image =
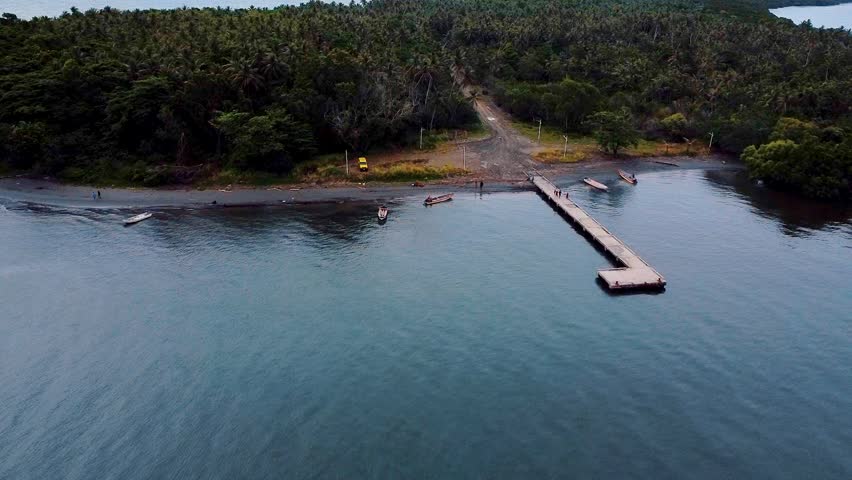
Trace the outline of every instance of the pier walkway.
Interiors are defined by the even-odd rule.
[[[547,197],[557,210],[562,212],[579,228],[624,267],[602,269],[598,271],[598,275],[610,290],[648,289],[662,289],[667,283],[660,273],[655,270],[618,238],[613,235],[604,227],[571,200],[563,196],[557,197],[555,192],[558,188],[546,178],[537,173],[530,175],[531,181],[540,192]]]

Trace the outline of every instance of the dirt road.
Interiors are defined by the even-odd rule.
[[[532,160],[530,156],[537,148],[533,142],[522,135],[513,128],[506,114],[501,110],[488,98],[479,98],[475,104],[475,108],[482,122],[493,132],[492,136],[486,139],[469,143],[467,148],[474,153],[479,162],[478,170],[484,178],[505,180],[525,179],[525,172],[541,164]]]
[[[530,155],[537,150],[537,146],[513,128],[507,114],[501,110],[488,97],[479,97],[474,105],[483,125],[490,130],[490,135],[484,139],[450,142],[430,151],[408,150],[393,151],[374,155],[370,159],[376,164],[387,164],[403,162],[426,162],[433,166],[451,165],[457,167],[463,167],[473,172],[475,180],[507,181],[522,180],[526,178],[525,173],[532,167],[542,165],[532,160]]]

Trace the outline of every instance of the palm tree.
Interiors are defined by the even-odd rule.
[[[256,92],[264,88],[264,79],[262,75],[254,66],[254,62],[243,59],[232,59],[225,65],[225,69],[234,85],[244,92]]]

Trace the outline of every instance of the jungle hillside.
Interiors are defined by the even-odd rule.
[[[77,182],[119,181],[150,186],[193,182],[224,169],[285,174],[320,155],[347,150],[353,155],[416,144],[420,132],[466,128],[479,122],[473,105],[479,95],[487,95],[520,122],[541,122],[567,134],[596,135],[618,130],[630,141],[642,138],[675,142],[714,139],[713,149],[742,155],[752,175],[773,186],[824,199],[849,199],[852,188],[852,36],[848,30],[816,28],[773,17],[766,8],[802,3],[782,0],[611,0],[376,0],[347,4],[314,2],[268,10],[193,9],[132,11],[72,9],[60,17],[23,20],[6,13],[0,19],[0,171],[37,173]]]

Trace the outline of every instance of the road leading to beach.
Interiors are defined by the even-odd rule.
[[[482,122],[493,132],[492,136],[486,139],[470,143],[469,146],[480,161],[479,169],[485,177],[491,179],[507,180],[524,179],[526,171],[540,164],[531,159],[530,155],[536,148],[535,144],[512,127],[507,114],[501,110],[488,98],[478,98],[475,103],[475,108]]]

